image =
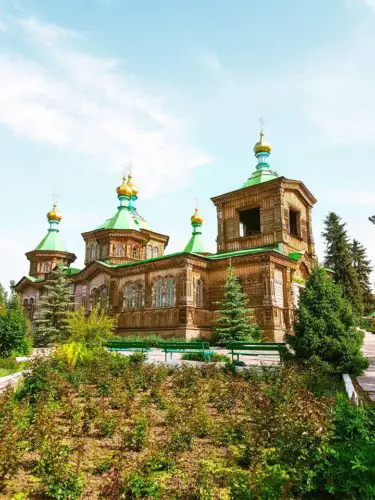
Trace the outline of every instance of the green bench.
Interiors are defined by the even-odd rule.
[[[237,361],[239,361],[239,356],[259,356],[264,355],[266,351],[268,356],[279,356],[281,359],[281,355],[286,349],[286,343],[266,343],[244,342],[230,342],[226,344],[226,348],[230,350],[230,353],[233,361],[234,356],[237,356]]]
[[[145,342],[139,341],[131,341],[133,342],[122,340],[113,340],[106,343],[106,347],[111,351],[139,352],[146,353],[147,359],[149,359],[150,345]]]
[[[173,353],[202,353],[205,361],[209,361],[212,354],[209,343],[204,341],[200,342],[170,342],[160,343],[160,348],[164,351],[165,355],[165,363],[167,361],[168,352],[170,355],[170,360],[172,360]]]

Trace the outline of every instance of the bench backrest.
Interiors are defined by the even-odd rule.
[[[159,344],[162,349],[194,349],[209,350],[211,345],[207,342],[164,342],[166,343],[161,343]]]
[[[255,350],[282,350],[286,348],[286,344],[284,343],[263,343],[241,342],[230,342],[225,345],[229,349]]]
[[[144,342],[136,342],[116,341],[110,341],[106,343],[106,347],[111,348],[149,348],[149,344],[148,344]]]

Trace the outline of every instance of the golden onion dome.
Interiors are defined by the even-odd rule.
[[[191,218],[191,223],[194,224],[200,224],[200,226],[203,222],[204,221],[199,212],[199,209],[197,208],[196,207],[194,215]]]
[[[60,222],[62,218],[62,216],[57,212],[56,208],[57,208],[56,204],[53,204],[53,208],[47,214],[47,218],[49,219],[47,220]]]
[[[132,189],[126,180],[126,178],[124,175],[123,180],[123,181],[121,185],[117,187],[117,192],[118,196],[126,196],[131,197],[132,193]]]
[[[137,196],[138,192],[138,188],[132,183],[132,176],[129,172],[128,178],[128,182],[127,180],[128,185],[132,191],[132,195]]]
[[[264,132],[262,129],[260,133],[260,138],[258,142],[256,143],[254,147],[254,151],[255,155],[259,154],[260,153],[270,153],[272,149],[271,145],[264,140]]]

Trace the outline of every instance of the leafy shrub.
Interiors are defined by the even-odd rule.
[[[321,481],[324,491],[336,498],[375,498],[375,407],[353,406],[349,404],[346,397],[343,395],[338,397],[334,410],[333,426],[335,431],[330,440],[326,464],[322,470],[322,477]]]
[[[216,353],[211,354],[209,357],[205,357],[203,353],[199,352],[195,353],[191,352],[192,353],[187,353],[183,354],[182,359],[185,360],[198,361],[202,362],[206,361],[215,362],[230,362],[230,358],[227,356],[222,354]]]
[[[29,323],[20,300],[18,296],[13,293],[9,299],[0,284],[0,357],[12,357],[30,354],[32,345],[29,329]]]
[[[103,346],[107,340],[113,337],[114,320],[103,311],[102,312],[98,306],[93,308],[87,317],[84,308],[71,312],[68,317],[68,338],[70,342],[76,342],[84,345],[87,347]]]
[[[40,458],[37,466],[35,470],[36,475],[40,478],[42,483],[46,488],[50,497],[58,500],[67,499],[76,499],[80,497],[83,490],[83,477],[76,464],[72,462],[70,457],[72,451],[71,447],[59,442],[47,438],[43,444],[40,454]]]
[[[167,447],[168,451],[173,453],[177,452],[181,452],[191,450],[193,445],[193,437],[189,429],[179,428],[181,429],[176,429],[172,431],[171,437],[168,443]]]
[[[128,450],[137,451],[141,451],[146,446],[148,434],[148,420],[145,413],[141,412],[135,419],[131,428],[123,437],[123,447]]]

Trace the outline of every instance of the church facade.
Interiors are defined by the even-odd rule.
[[[317,201],[302,182],[279,176],[269,165],[270,146],[261,131],[259,140],[254,147],[257,163],[254,173],[239,189],[211,198],[217,210],[217,253],[207,253],[203,242],[202,231],[203,220],[198,211],[191,217],[192,235],[185,248],[178,253],[166,254],[169,237],[153,229],[137,210],[138,191],[130,174],[117,189],[119,204],[115,215],[93,230],[82,234],[85,244],[85,267],[81,270],[71,267],[77,257],[65,248],[60,238],[59,227],[61,217],[54,208],[47,215],[49,226],[47,235],[35,249],[25,254],[30,262],[30,273],[15,286],[32,320],[49,272],[60,265],[71,281],[76,308],[84,307],[88,313],[94,305],[98,304],[116,319],[118,335],[147,335],[151,333],[188,339],[199,336],[210,337],[216,320],[229,265],[233,266],[249,299],[248,304],[254,318],[270,341],[280,341],[291,328],[298,300],[299,291],[309,274],[315,258],[312,224],[312,208]]]

